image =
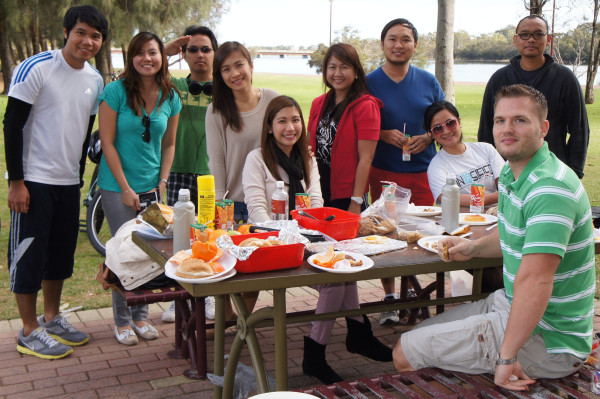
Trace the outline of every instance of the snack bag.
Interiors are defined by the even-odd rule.
[[[386,234],[394,230],[396,222],[406,211],[411,195],[411,191],[398,186],[394,183],[389,183],[384,189],[379,199],[374,202],[366,210],[361,213],[361,219],[358,234],[361,235]]]

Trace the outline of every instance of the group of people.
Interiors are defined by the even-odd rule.
[[[441,202],[441,188],[447,175],[456,176],[461,188],[461,205],[468,205],[470,184],[486,184],[486,204],[498,202],[499,229],[481,241],[447,240],[451,260],[463,260],[475,256],[504,256],[504,287],[484,301],[461,307],[420,324],[415,333],[404,333],[393,351],[374,337],[368,317],[347,318],[347,350],[380,361],[393,361],[399,371],[431,366],[475,372],[496,372],[496,383],[512,389],[525,389],[530,377],[567,375],[591,350],[594,268],[590,205],[580,182],[590,133],[580,88],[572,73],[543,52],[550,39],[547,23],[539,16],[528,16],[518,23],[513,41],[521,54],[491,78],[484,96],[478,143],[463,143],[460,115],[454,105],[444,100],[444,93],[433,75],[409,64],[418,44],[418,31],[407,19],[393,19],[381,31],[381,45],[386,62],[367,76],[355,48],[343,42],[330,46],[323,60],[323,82],[328,91],[313,101],[307,124],[295,99],[252,84],[253,62],[247,49],[237,41],[218,44],[211,29],[192,25],[177,39],[165,44],[152,32],[139,32],[129,43],[126,65],[118,80],[104,86],[101,77],[88,63],[107,37],[108,21],[94,6],[69,8],[64,20],[65,48],[41,53],[22,62],[13,73],[4,123],[11,229],[9,246],[10,288],[15,294],[23,324],[16,343],[19,352],[49,359],[65,357],[89,339],[58,313],[63,281],[72,275],[79,216],[79,195],[88,141],[97,112],[103,153],[99,173],[102,204],[112,234],[139,212],[141,193],[166,194],[168,204],[173,205],[181,188],[190,189],[192,201],[197,205],[196,176],[213,174],[216,197],[234,200],[234,219],[261,222],[271,219],[269,201],[278,181],[283,181],[291,199],[299,192],[309,193],[312,207],[331,206],[358,214],[367,207],[368,193],[374,201],[382,192],[382,182],[393,182],[410,189],[416,206]],[[147,320],[148,306],[128,307],[120,294],[113,292],[114,333],[120,344],[135,345],[139,338],[156,339],[160,334]],[[335,320],[315,321],[304,347],[303,371],[329,384],[343,379],[326,363],[325,352]],[[359,308],[357,283],[315,285],[320,294],[316,314]],[[191,72],[185,79],[169,75],[167,57],[181,53]],[[386,299],[396,299],[394,278],[382,280]],[[44,314],[36,318],[37,291],[44,291]],[[399,321],[397,311],[382,313],[380,323]],[[258,293],[243,293],[248,309],[254,308]],[[174,319],[172,306],[162,317],[166,322]],[[207,300],[207,317],[215,315]],[[402,161],[402,152],[410,154],[410,161]]]

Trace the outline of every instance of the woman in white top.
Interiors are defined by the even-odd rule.
[[[485,205],[496,204],[498,199],[497,183],[504,161],[494,147],[488,143],[476,142],[463,143],[459,113],[452,103],[445,101],[438,101],[429,106],[426,110],[424,116],[425,127],[437,142],[441,149],[431,161],[427,171],[430,188],[437,203],[441,203],[441,192],[447,176],[451,175],[456,177],[457,183],[460,188],[460,206],[470,206],[471,183],[485,184]]]
[[[245,198],[250,214],[250,219],[255,222],[270,220],[269,200],[276,187],[276,181],[283,180],[287,184],[290,200],[299,192],[308,192],[311,196],[311,207],[319,207],[323,205],[317,161],[309,155],[307,134],[300,107],[294,99],[286,96],[279,96],[270,102],[266,112],[262,131],[261,148],[254,150],[249,154],[244,167],[243,176]],[[302,366],[305,374],[317,377],[326,384],[342,381],[341,377],[327,364],[325,357],[326,346],[329,341],[336,319],[313,321],[310,336],[304,338],[304,355]],[[347,350],[352,353],[358,353],[378,361],[392,361],[392,350],[373,337],[371,326],[366,316],[346,318],[348,332],[346,343]],[[315,314],[335,312],[351,309],[360,309],[356,281],[347,283],[321,284],[311,287],[320,292]]]
[[[270,199],[275,190],[277,181],[284,181],[286,189],[289,195],[290,209],[294,208],[295,193],[310,193],[311,207],[323,207],[318,168],[316,162],[310,155],[308,148],[308,139],[300,107],[294,99],[286,96],[279,96],[272,100],[268,106],[264,120],[261,141],[261,147],[251,151],[246,159],[242,175],[244,198],[248,208],[250,222],[263,222],[271,219]]]
[[[242,171],[248,153],[260,146],[261,128],[267,106],[271,100],[279,95],[275,90],[257,88],[252,85],[253,64],[248,50],[239,42],[227,42],[220,45],[214,56],[213,79],[213,100],[206,112],[206,132],[207,150],[209,157],[209,168],[215,179],[215,194],[217,199],[222,199],[227,191],[227,197],[235,202],[235,213],[234,217],[236,221],[247,219],[247,210],[244,198],[242,183]]]

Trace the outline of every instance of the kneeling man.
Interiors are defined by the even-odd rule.
[[[442,240],[439,251],[448,244],[449,261],[459,261],[477,257],[503,258],[504,288],[493,293],[485,300],[463,305],[425,321],[412,331],[402,335],[394,350],[394,364],[399,371],[433,367],[470,373],[493,372],[497,385],[514,390],[524,390],[537,378],[556,378],[568,375],[580,367],[590,352],[592,343],[595,282],[594,243],[590,204],[583,186],[573,171],[549,151],[544,139],[549,127],[546,100],[539,91],[524,85],[513,85],[502,88],[495,96],[494,137],[497,150],[507,160],[499,179],[498,227],[494,233],[474,241],[453,237]]]

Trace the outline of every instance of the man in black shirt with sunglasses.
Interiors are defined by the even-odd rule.
[[[478,140],[494,144],[493,134],[494,114],[494,96],[502,87],[514,84],[524,84],[532,87],[543,93],[548,103],[548,117],[550,129],[545,139],[548,143],[550,150],[576,173],[579,178],[583,177],[589,137],[589,127],[586,109],[580,84],[570,69],[555,62],[552,56],[544,53],[546,47],[551,41],[551,37],[548,33],[548,23],[539,15],[529,15],[519,21],[513,41],[520,54],[511,59],[510,64],[500,69],[492,76],[487,84],[483,100],[478,135]]]
[[[202,26],[190,26],[184,31],[183,36],[165,44],[165,52],[170,56],[182,52],[182,57],[188,64],[191,73],[185,77],[171,79],[181,94],[183,107],[179,119],[176,141],[175,155],[167,185],[167,204],[172,206],[177,202],[179,189],[185,188],[190,190],[190,198],[197,210],[197,176],[210,174],[206,144],[205,129],[205,117],[208,106],[212,100],[213,58],[218,45],[215,35],[209,28]],[[214,319],[214,297],[207,297],[205,301],[205,313],[207,318]],[[175,322],[175,305],[173,301],[169,308],[163,313],[162,320],[166,322]]]

